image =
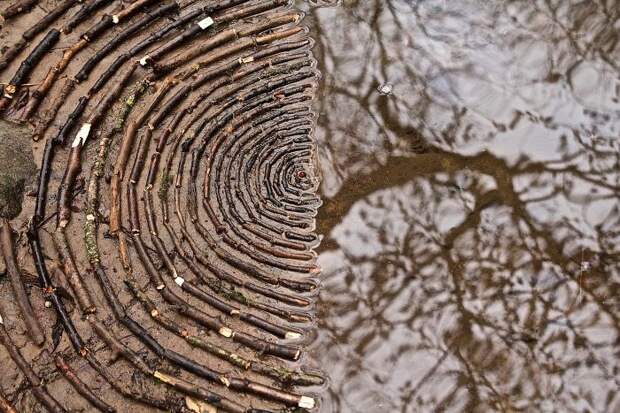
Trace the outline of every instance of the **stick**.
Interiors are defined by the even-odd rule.
[[[22,356],[6,330],[2,313],[0,313],[0,342],[5,348],[14,362],[22,372],[30,384],[31,386],[31,390],[39,402],[45,406],[51,413],[67,413],[61,406],[48,392],[46,386],[42,384],[39,378],[26,360]]]
[[[93,12],[102,7],[112,2],[112,0],[93,0],[89,2],[84,4],[77,13],[76,12],[60,31],[64,34],[69,34],[79,24],[88,18]]]
[[[32,7],[38,3],[38,0],[19,0],[4,9],[0,14],[5,20],[7,20],[20,14],[29,11]]]
[[[18,305],[25,321],[29,336],[36,345],[40,346],[44,343],[45,339],[42,329],[38,320],[34,313],[24,286],[20,270],[15,259],[11,229],[8,219],[2,218],[0,222],[1,227],[0,232],[0,242],[7,270],[11,281],[11,285]]]
[[[58,30],[52,29],[48,33],[29,55],[21,64],[19,68],[9,83],[4,89],[3,95],[0,99],[0,111],[5,109],[11,101],[18,88],[27,78],[36,64],[53,46],[58,41],[60,33]]]
[[[115,413],[117,409],[115,409],[103,401],[96,395],[88,387],[76,374],[61,354],[57,354],[54,359],[57,368],[69,382],[75,390],[87,400],[95,407],[101,411],[107,413]]]
[[[178,324],[171,318],[166,316],[150,299],[147,295],[140,290],[134,281],[128,280],[125,281],[131,292],[143,305],[152,318],[167,329],[185,340],[191,345],[208,352],[228,362],[233,365],[246,370],[251,370],[268,376],[278,380],[283,384],[298,385],[321,385],[324,381],[319,375],[311,375],[281,367],[271,366],[265,363],[258,361],[249,360],[237,354],[228,351],[216,345],[209,340],[205,340],[193,335],[189,334],[188,329]]]
[[[62,58],[50,69],[44,80],[31,96],[24,109],[22,119],[26,120],[30,118],[39,105],[41,101],[49,91],[57,78],[66,68],[75,56],[91,42],[95,40],[113,26],[137,11],[141,7],[153,2],[155,0],[137,0],[133,4],[117,14],[113,16],[107,14],[103,16],[99,22],[92,26],[80,36],[80,39],[65,51]],[[58,108],[54,108],[54,117]]]
[[[45,16],[23,33],[20,39],[18,40],[4,52],[0,61],[0,71],[7,67],[12,61],[28,44],[37,35],[46,29],[57,19],[64,14],[67,10],[80,1],[81,0],[64,0]]]

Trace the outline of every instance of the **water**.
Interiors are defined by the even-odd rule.
[[[620,412],[619,378],[620,358],[620,100],[620,3],[614,0],[577,1],[443,0],[346,0],[339,2],[297,1],[307,12],[316,44],[315,53],[324,77],[317,107],[321,114],[317,132],[324,204],[317,222],[323,238],[320,253],[324,284],[320,299],[319,330],[313,349],[314,361],[330,374],[330,383],[322,408],[322,412],[406,412],[451,411]]]

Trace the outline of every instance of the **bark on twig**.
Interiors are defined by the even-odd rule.
[[[8,219],[0,218],[0,242],[5,263],[10,279],[12,288],[19,308],[24,318],[28,333],[33,342],[40,346],[44,343],[45,339],[41,326],[33,310],[22,280],[22,275],[15,259],[12,236],[12,231]]]
[[[4,346],[12,360],[18,367],[31,385],[31,391],[40,403],[46,407],[51,413],[65,413],[66,411],[49,393],[46,387],[31,367],[29,363],[25,360],[12,340],[4,325],[4,319],[3,312],[0,312],[0,344]]]

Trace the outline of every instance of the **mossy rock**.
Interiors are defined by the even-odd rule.
[[[31,137],[32,133],[28,127],[0,120],[0,217],[11,219],[16,217],[20,214],[24,197],[24,190],[27,185],[34,183],[37,170],[32,151],[31,144]]]

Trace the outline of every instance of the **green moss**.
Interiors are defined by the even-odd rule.
[[[229,299],[240,303],[244,305],[249,305],[250,301],[244,294],[234,289],[229,289],[231,290],[223,290],[222,293],[225,297]]]
[[[168,174],[166,172],[162,172],[161,177],[161,184],[158,193],[159,198],[163,201],[166,201],[168,198],[168,194],[172,181],[172,177]]]
[[[245,305],[249,305],[252,303],[251,299],[246,296],[232,286],[224,284],[221,280],[215,279],[209,279],[208,284],[211,289],[218,294],[230,300],[235,301],[241,304]]]
[[[96,234],[97,229],[96,226],[94,211],[90,210],[86,212],[86,220],[84,226],[84,239],[86,247],[86,251],[88,258],[91,263],[95,264],[100,262],[100,257],[97,243]]]
[[[140,81],[134,86],[133,90],[126,99],[121,109],[117,119],[117,127],[122,128],[131,111],[136,104],[142,96],[146,91],[148,87],[148,83],[146,82]]]
[[[104,151],[100,157],[98,156],[94,164],[93,169],[93,173],[95,178],[100,178],[103,176],[105,165],[105,161],[107,158],[108,150],[108,146],[106,145]]]

